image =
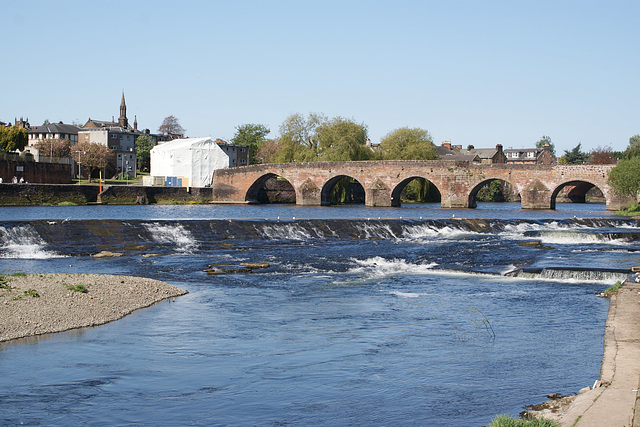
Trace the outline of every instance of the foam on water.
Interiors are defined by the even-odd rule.
[[[47,249],[47,243],[43,240],[32,226],[28,225],[22,225],[14,227],[6,228],[0,226],[0,258],[37,259],[60,258],[64,256]]]
[[[189,252],[196,248],[197,248],[197,242],[191,233],[183,226],[179,224],[172,224],[152,223],[150,224],[143,224],[154,240],[159,243],[164,244],[172,244],[178,252]]]
[[[422,224],[418,225],[413,225],[405,227],[404,232],[404,236],[409,239],[413,239],[418,240],[434,238],[447,239],[460,239],[469,236],[481,236],[483,233],[457,228],[447,225],[440,228],[430,224]]]
[[[606,234],[598,234],[567,230],[563,231],[544,231],[538,236],[533,236],[539,238],[542,243],[551,244],[565,244],[569,245],[580,244],[593,244],[604,243],[614,245],[629,245],[628,239],[617,237],[612,237]]]
[[[315,237],[308,230],[298,224],[292,223],[286,223],[282,224],[264,225],[259,229],[255,229],[265,237],[273,240],[277,240],[281,239],[286,240],[307,240]],[[319,236],[316,230],[316,236],[323,237],[323,235]]]

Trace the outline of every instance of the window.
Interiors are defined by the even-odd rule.
[[[245,159],[241,159],[240,162],[241,164],[245,164],[246,163]]]
[[[240,150],[240,152],[244,153],[245,152],[245,148],[243,147],[241,147]]]

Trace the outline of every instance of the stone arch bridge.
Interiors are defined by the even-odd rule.
[[[333,187],[342,178],[349,177],[358,181],[365,191],[365,206],[400,206],[400,194],[406,184],[415,178],[422,178],[434,185],[440,191],[442,208],[472,208],[476,206],[475,197],[479,189],[494,179],[509,183],[520,196],[522,209],[555,209],[555,198],[563,187],[572,186],[571,193],[577,193],[577,199],[584,198],[584,194],[594,186],[598,187],[605,197],[607,210],[618,210],[630,201],[614,194],[607,181],[612,165],[525,165],[483,164],[461,161],[434,160],[430,161],[368,161],[266,164],[224,169],[215,171],[212,186],[213,200],[217,202],[239,203],[256,202],[258,193],[268,178],[277,177],[285,179],[294,187],[297,205],[328,205]]]

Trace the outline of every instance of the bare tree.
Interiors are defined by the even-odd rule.
[[[617,160],[613,154],[613,152],[610,146],[604,147],[598,147],[591,150],[590,155],[590,164],[616,164]]]
[[[158,132],[162,134],[167,134],[176,137],[183,137],[186,131],[180,124],[178,119],[175,116],[171,115],[164,118],[163,122],[158,129]]]

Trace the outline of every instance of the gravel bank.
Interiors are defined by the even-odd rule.
[[[76,328],[100,325],[123,317],[137,309],[149,306],[161,300],[186,294],[186,291],[157,280],[137,277],[110,275],[76,274],[33,274],[24,276],[2,276],[0,283],[0,342],[30,336],[63,331]],[[80,285],[86,287],[86,292],[68,289]]]

